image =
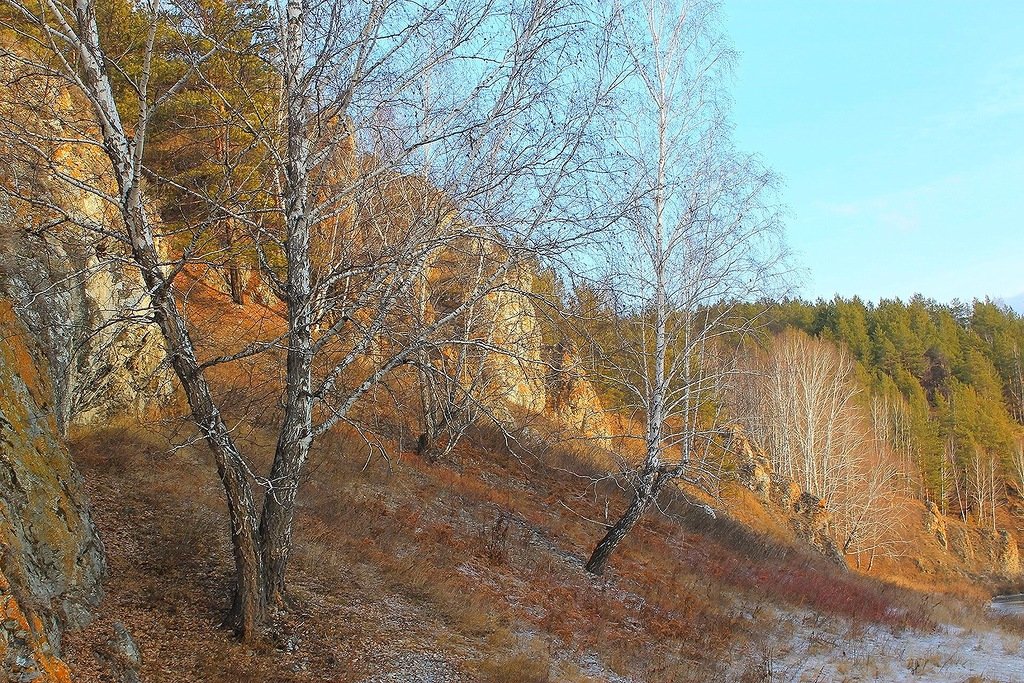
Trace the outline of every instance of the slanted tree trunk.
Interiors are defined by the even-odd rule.
[[[214,402],[209,385],[199,366],[187,329],[174,300],[169,282],[164,279],[156,258],[156,252],[140,206],[126,217],[132,236],[134,258],[139,265],[146,285],[151,293],[155,321],[161,330],[170,350],[171,362],[186,395],[195,421],[213,452],[219,476],[225,491],[229,515],[237,588],[231,618],[243,639],[249,639],[258,635],[264,619],[263,570],[258,544],[256,507],[251,486],[242,459]]]
[[[605,535],[596,546],[585,566],[585,570],[594,575],[602,575],[610,557],[618,545],[632,530],[643,515],[657,499],[666,484],[679,475],[677,470],[663,468],[660,464],[660,444],[649,450],[638,484],[634,490],[634,497],[620,519],[608,529]]]
[[[622,516],[616,523],[609,527],[607,533],[596,546],[585,566],[586,571],[595,575],[602,575],[608,561],[614,551],[619,544],[631,531],[653,502],[657,492],[653,491],[654,483],[644,483],[635,492],[633,499]]]

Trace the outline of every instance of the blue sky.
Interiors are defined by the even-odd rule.
[[[783,199],[789,208],[788,239],[800,262],[809,271],[801,293],[807,297],[857,294],[871,300],[920,292],[941,301],[989,296],[1010,300],[1024,293],[1024,1],[724,0],[726,27],[741,56],[733,89],[736,136],[740,148],[759,153],[785,180]]]

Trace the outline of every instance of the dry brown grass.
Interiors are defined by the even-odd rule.
[[[221,494],[210,459],[202,447],[168,450],[174,430],[119,426],[77,433],[72,445],[94,498],[98,525],[108,541],[112,569],[104,615],[87,633],[72,637],[72,661],[85,681],[100,680],[89,650],[112,619],[122,619],[136,634],[146,656],[146,681],[355,680],[387,664],[367,653],[377,649],[418,647],[442,653],[475,681],[601,680],[579,662],[596,657],[598,668],[653,682],[704,680],[764,623],[740,615],[761,602],[788,604],[871,622],[918,626],[929,621],[925,607],[913,605],[906,591],[834,569],[819,558],[722,516],[713,520],[681,498],[663,501],[667,515],[649,515],[624,543],[607,578],[595,580],[580,569],[601,528],[589,522],[626,504],[619,490],[600,479],[600,465],[593,457],[553,446],[510,454],[499,436],[479,429],[447,461],[432,466],[390,440],[391,467],[377,457],[367,463],[362,441],[341,431],[319,445],[299,499],[292,583],[297,608],[277,625],[278,635],[255,653],[234,642],[220,626],[228,600],[230,560]],[[244,432],[249,452],[265,465],[274,440],[269,428],[249,424]]]

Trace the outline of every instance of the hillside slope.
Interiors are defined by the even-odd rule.
[[[713,519],[681,498],[667,502],[667,515],[647,519],[624,546],[613,573],[597,581],[580,569],[600,527],[585,520],[623,503],[619,492],[565,473],[585,466],[571,454],[546,452],[543,460],[503,452],[492,435],[480,433],[448,463],[431,466],[412,453],[395,453],[390,464],[350,445],[321,450],[302,504],[293,587],[294,609],[279,618],[275,639],[255,651],[234,642],[220,625],[229,587],[230,561],[217,485],[202,449],[185,448],[169,453],[165,436],[133,427],[83,431],[74,442],[111,560],[106,599],[91,627],[69,639],[69,661],[82,681],[102,681],[106,663],[96,656],[113,621],[124,621],[143,651],[143,681],[623,681],[758,680],[761,643],[785,642],[792,627],[787,616],[816,614],[819,623],[877,624],[896,633],[932,628],[936,607],[922,595],[850,573],[797,546],[772,540],[724,517]],[[254,443],[270,436],[253,430]]]

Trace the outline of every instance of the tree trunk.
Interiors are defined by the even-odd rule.
[[[259,531],[264,563],[263,588],[268,605],[282,607],[286,605],[286,572],[292,546],[295,501],[302,470],[308,454],[308,444],[301,440],[283,441],[279,443],[270,477],[272,484],[265,496]]]
[[[230,261],[227,266],[227,277],[231,299],[236,305],[244,305],[245,301],[245,293],[243,277],[241,268],[235,261],[236,257],[232,256]]]
[[[437,454],[434,443],[434,438],[427,432],[422,432],[418,437],[415,451],[419,456],[432,463],[436,462],[437,458]]]
[[[224,218],[224,231],[225,245],[228,254],[226,263],[227,281],[231,298],[236,305],[245,305],[245,284],[239,254],[237,253],[236,234],[234,219],[229,215]]]
[[[307,138],[307,93],[303,75],[306,68],[304,47],[305,7],[302,0],[288,0],[284,38],[284,62],[283,93],[287,110],[287,152],[284,181],[285,248],[287,275],[286,297],[288,328],[285,411],[262,513],[259,532],[265,566],[264,589],[269,604],[285,606],[286,572],[291,549],[295,501],[300,480],[312,440],[313,391],[311,374],[313,354],[312,326],[313,316],[308,177],[309,142]]]
[[[146,91],[149,75],[148,66],[142,77],[143,93],[133,139],[129,137],[121,120],[101,49],[94,5],[90,0],[74,0],[78,32],[76,42],[83,89],[94,109],[103,135],[103,147],[110,161],[118,187],[119,206],[131,246],[132,257],[149,292],[154,319],[166,342],[169,358],[190,405],[194,422],[212,450],[227,501],[236,574],[235,621],[242,639],[250,639],[258,635],[264,616],[261,557],[258,545],[256,509],[245,465],[215,404],[210,387],[200,367],[185,321],[176,304],[171,279],[165,274],[146,213],[141,170],[149,112]],[[156,28],[155,19],[150,30],[150,51]]]
[[[286,571],[291,549],[295,501],[303,469],[307,460],[312,439],[312,411],[313,399],[311,391],[312,340],[310,318],[308,249],[305,258],[290,256],[288,312],[290,334],[288,347],[285,414],[278,441],[260,521],[259,537],[263,553],[265,594],[269,605],[285,606]],[[308,229],[298,228],[290,232],[289,251],[293,244],[301,248],[303,240],[308,244]]]
[[[246,468],[214,401],[210,388],[199,366],[185,322],[177,308],[170,283],[164,277],[160,267],[155,246],[141,207],[125,215],[132,237],[133,257],[151,294],[154,317],[167,343],[171,362],[189,402],[194,421],[212,450],[227,500],[235,565],[236,589],[232,617],[242,639],[250,639],[258,635],[264,619],[263,571],[257,532],[256,507]]]
[[[623,515],[616,523],[609,528],[606,534],[597,545],[585,566],[586,571],[595,575],[602,575],[610,557],[617,546],[633,528],[652,503],[654,499],[653,485],[645,484],[642,488],[638,489],[633,499]]]

